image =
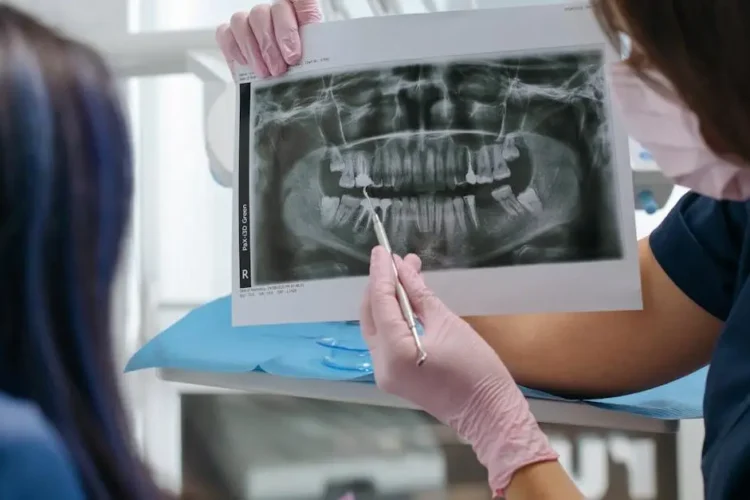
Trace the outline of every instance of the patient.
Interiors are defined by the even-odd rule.
[[[114,276],[130,214],[133,176],[128,130],[118,97],[116,84],[101,57],[87,47],[56,32],[9,6],[0,4],[0,500],[166,500],[175,496],[161,491],[137,453],[128,424],[112,356],[111,295]],[[191,483],[179,497],[219,500]]]
[[[128,500],[165,498],[139,457],[133,445],[111,355],[112,350],[110,303],[113,279],[130,210],[133,175],[128,133],[114,82],[101,58],[88,48],[49,29],[5,4],[0,5],[0,498],[32,500],[105,499]]]

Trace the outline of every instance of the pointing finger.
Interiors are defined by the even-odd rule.
[[[414,311],[424,324],[425,328],[429,328],[429,324],[432,318],[441,313],[445,306],[425,283],[422,276],[412,267],[403,262],[397,264],[400,281],[410,301]]]
[[[379,333],[390,335],[403,329],[407,328],[398,302],[396,298],[396,282],[391,255],[381,246],[376,246],[371,253],[370,274],[370,293],[371,309],[375,327]]]
[[[360,307],[360,326],[364,340],[366,341],[371,349],[370,343],[376,332],[375,326],[371,310],[370,291],[370,287],[368,283]]]
[[[413,268],[417,273],[421,272],[422,262],[420,257],[414,254],[408,254],[403,260],[405,264]]]

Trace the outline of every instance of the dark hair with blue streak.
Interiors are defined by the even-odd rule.
[[[87,47],[64,37],[4,4],[0,8],[0,391],[35,403],[59,432],[74,462],[88,498],[121,500],[164,498],[140,460],[131,441],[112,356],[110,329],[110,296],[118,259],[130,212],[133,173],[127,128],[120,106],[117,87],[101,58]]]

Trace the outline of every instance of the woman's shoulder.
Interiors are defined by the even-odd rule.
[[[0,392],[0,498],[10,500],[20,499],[39,500],[53,498],[61,500],[75,500],[84,498],[70,457],[61,439],[54,428],[35,405]]]
[[[47,422],[42,413],[33,403],[13,397],[0,391],[0,444],[7,445],[28,440],[39,441],[45,441],[55,436],[51,425]]]
[[[59,436],[54,428],[47,420],[37,406],[30,402],[12,397],[0,391],[0,455],[12,451],[16,453],[49,453],[63,455],[67,454]]]

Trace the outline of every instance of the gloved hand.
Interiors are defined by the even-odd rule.
[[[298,30],[301,26],[322,21],[322,15],[318,0],[275,0],[273,4],[261,4],[254,7],[248,12],[237,12],[231,18],[230,23],[220,25],[216,32],[216,40],[229,65],[234,62],[251,67],[254,73],[260,77],[277,76],[286,72],[289,66],[299,63],[302,53],[302,48]]]
[[[368,288],[361,309],[361,328],[371,353],[377,385],[384,391],[412,402],[452,428],[472,445],[479,460],[488,469],[490,485],[498,496],[505,490],[515,472],[525,466],[558,458],[530,411],[527,402],[506,368],[494,351],[468,324],[449,310],[425,284],[419,273],[420,263],[418,256],[410,255],[403,260],[395,257],[401,282],[424,329],[422,340],[428,358],[421,367],[416,367],[417,351],[413,338],[403,317],[395,293],[395,279],[389,255],[382,246],[372,250]]]

